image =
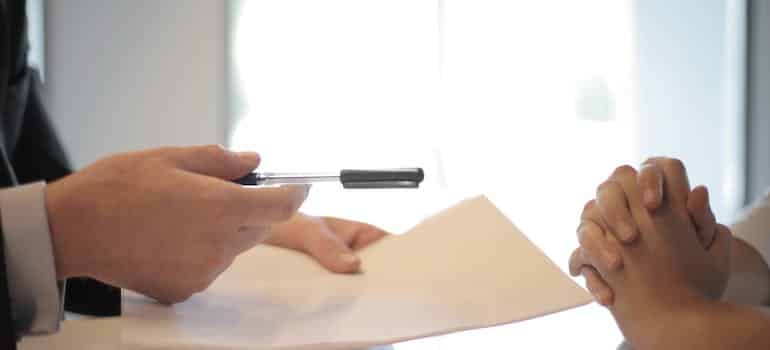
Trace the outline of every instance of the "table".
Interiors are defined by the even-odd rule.
[[[455,350],[476,348],[489,349],[510,349],[514,348],[535,349],[580,348],[613,349],[622,340],[607,311],[596,305],[589,305],[574,310],[537,319],[509,325],[428,338],[376,348],[367,350]],[[50,349],[73,350],[102,350],[134,350],[134,348],[121,344],[120,318],[96,319],[68,314],[68,320],[63,323],[61,331],[51,336],[24,338],[20,345],[20,350],[46,350]],[[585,320],[593,320],[591,326],[595,331],[591,337],[585,334]],[[599,318],[595,316],[605,314],[607,318]],[[602,328],[608,331],[601,332]]]

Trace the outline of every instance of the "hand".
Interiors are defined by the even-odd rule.
[[[605,306],[613,305],[614,293],[598,273],[594,264],[601,264],[604,270],[617,270],[623,266],[618,253],[603,245],[607,233],[612,233],[615,239],[630,245],[638,236],[638,230],[630,212],[626,195],[616,183],[608,181],[598,187],[596,199],[590,201],[585,205],[577,232],[581,245],[572,253],[569,264],[572,276],[583,275],[587,286],[598,303]],[[708,190],[704,187],[700,186],[692,190],[687,197],[687,209],[695,227],[701,246],[708,247],[713,240],[717,222],[709,206]],[[640,188],[645,208],[651,211],[658,209],[662,203],[663,193],[663,172],[656,162],[670,164],[670,160],[663,158],[656,158],[645,161],[637,176],[637,182]],[[587,256],[598,256],[599,260],[592,262]]]
[[[273,236],[264,243],[299,251],[307,254],[314,258],[323,266],[330,271],[338,273],[351,273],[359,271],[361,262],[355,252],[387,236],[388,233],[374,226],[359,222],[329,217],[314,217],[301,214],[296,214],[292,219],[273,228]]]
[[[678,325],[669,323],[681,319],[676,316],[718,299],[726,287],[729,270],[729,256],[732,237],[728,229],[722,225],[715,225],[713,241],[706,248],[701,244],[687,208],[689,185],[683,165],[678,160],[660,159],[653,161],[663,172],[663,195],[659,208],[651,213],[644,205],[635,170],[630,167],[619,167],[609,180],[625,193],[628,207],[640,235],[633,244],[622,245],[609,234],[603,244],[618,252],[622,261],[622,269],[604,270],[601,264],[594,266],[615,293],[615,303],[610,309],[624,333],[632,343],[654,341],[654,334],[662,328]],[[598,258],[586,249],[586,254],[591,262]]]
[[[224,270],[229,266],[237,255],[266,239],[271,225],[285,221],[292,217],[307,196],[308,188],[298,186],[260,189],[246,188],[227,181],[243,176],[258,166],[259,156],[255,153],[234,153],[217,146],[200,146],[184,148],[162,148],[116,155],[103,159],[80,171],[48,185],[46,189],[46,203],[52,236],[58,278],[87,276],[142,293],[165,303],[179,302],[204,289]]]

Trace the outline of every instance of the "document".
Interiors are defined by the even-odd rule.
[[[124,349],[359,349],[418,338],[521,321],[572,308],[590,302],[591,297],[568,277],[518,230],[488,199],[482,196],[466,200],[425,220],[405,234],[389,237],[362,251],[363,272],[353,275],[341,275],[327,272],[308,257],[292,251],[266,246],[256,248],[242,255],[208,290],[172,307],[161,306],[147,298],[128,292],[124,293],[123,315],[120,319],[120,341]]]

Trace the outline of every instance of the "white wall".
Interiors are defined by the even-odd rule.
[[[637,60],[637,76],[638,150],[640,159],[660,155],[680,157],[687,165],[692,185],[705,184],[710,188],[714,208],[720,220],[729,220],[743,203],[743,144],[745,140],[743,126],[742,91],[736,90],[743,87],[742,72],[745,66],[739,51],[743,49],[741,41],[743,33],[734,27],[745,25],[745,16],[741,15],[742,0],[635,0],[633,10]]]
[[[768,155],[770,148],[770,103],[770,39],[770,2],[763,0],[755,0],[751,2],[750,13],[752,25],[750,39],[750,47],[749,68],[750,80],[748,86],[749,92],[747,109],[749,113],[748,147],[747,162],[748,167],[747,190],[748,200],[754,200],[760,198],[770,187],[770,159]]]
[[[178,145],[225,142],[226,112],[225,83],[225,32],[226,2],[203,0],[69,0],[47,2],[46,15],[47,48],[46,53],[47,83],[51,113],[76,166],[81,167],[107,154],[160,145]]]

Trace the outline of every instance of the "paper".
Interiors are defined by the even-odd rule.
[[[426,220],[405,234],[388,238],[361,252],[364,272],[356,275],[338,275],[327,272],[308,258],[295,252],[269,247],[259,247],[245,254],[206,291],[175,307],[165,307],[130,292],[124,295],[124,314],[120,319],[120,342],[130,348],[153,349],[357,349],[457,331],[515,322],[586,304],[592,299],[541,252],[485,197],[477,197],[463,202]]]

